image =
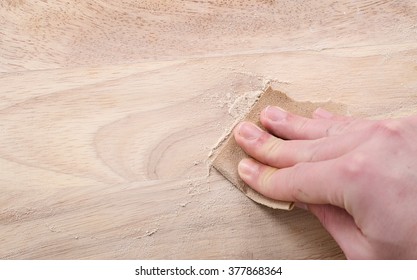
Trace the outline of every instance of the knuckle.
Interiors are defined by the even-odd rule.
[[[292,171],[288,176],[287,180],[287,184],[290,190],[291,196],[294,200],[299,201],[304,201],[308,195],[304,192],[300,185],[296,182],[300,181],[298,179],[300,175],[302,175],[304,163],[299,163],[295,165],[294,165],[292,169]]]
[[[320,160],[321,160],[322,149],[323,147],[321,143],[320,142],[316,142],[305,151],[309,153],[303,158],[305,158],[310,162],[314,162]]]
[[[268,167],[261,169],[261,171],[259,177],[259,187],[267,193],[271,193],[271,190],[274,184],[273,183],[273,176],[275,172],[275,169]]]
[[[368,173],[369,167],[369,163],[368,158],[366,154],[359,152],[357,152],[352,155],[348,157],[343,161],[342,161],[340,170],[343,177],[344,178],[346,178],[350,180],[355,180],[361,176]]]
[[[345,130],[348,125],[348,123],[346,122],[343,122],[339,123],[333,124],[327,128],[326,132],[326,136],[332,136],[341,134]]]
[[[388,120],[384,121],[378,121],[371,125],[371,133],[375,134],[379,134],[385,137],[401,137],[403,133],[404,130],[403,123],[397,120]]]
[[[297,122],[297,124],[298,125],[294,126],[294,131],[299,134],[306,130],[309,124],[309,120],[304,118],[300,118]],[[294,120],[295,122],[295,117],[293,117]]]
[[[283,142],[283,141],[273,137],[270,137],[268,141],[265,144],[262,152],[265,158],[266,163],[269,164],[276,164],[279,159],[281,158],[280,156],[282,148]]]
[[[342,129],[340,124],[334,124],[330,126],[326,129],[326,135],[327,137],[340,134],[340,132]]]

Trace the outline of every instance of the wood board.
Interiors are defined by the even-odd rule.
[[[415,113],[417,106],[417,35],[415,21],[417,9],[414,1],[373,1],[347,2],[318,1],[313,4],[294,4],[290,1],[142,1],[140,5],[133,1],[75,1],[65,4],[58,1],[8,1],[0,4],[0,156],[0,258],[7,259],[117,259],[206,258],[265,259],[344,258],[338,246],[309,213],[299,210],[289,212],[275,211],[256,205],[245,197],[210,166],[209,154],[239,115],[234,109],[241,96],[262,89],[267,83],[297,100],[321,102],[331,100],[344,104],[350,114],[375,118],[403,116]],[[145,18],[144,26],[136,25],[138,18]]]

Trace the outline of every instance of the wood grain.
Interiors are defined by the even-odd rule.
[[[8,1],[0,3],[0,183],[0,258],[60,259],[211,258],[291,258],[344,258],[338,246],[311,215],[299,210],[289,212],[273,211],[257,205],[246,198],[210,166],[209,153],[237,118],[230,113],[238,97],[263,88],[268,83],[299,101],[335,101],[345,104],[350,114],[375,118],[404,116],[417,112],[417,51],[415,18],[417,11],[414,1],[373,1],[347,2],[319,1],[303,4],[287,1],[72,1]]]
[[[325,49],[358,46],[402,44],[417,42],[417,2],[412,0],[394,1],[381,0],[349,1],[336,1],[332,0],[310,1],[224,0],[199,1],[195,0],[148,0],[136,1],[86,0],[82,1],[4,0],[0,4],[0,58],[0,71],[13,71],[109,64],[120,64],[144,61],[169,60],[181,58],[221,56],[250,53],[268,53],[280,51],[299,50],[319,51]]]

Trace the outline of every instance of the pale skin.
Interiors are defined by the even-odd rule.
[[[262,111],[260,119],[266,131],[249,122],[240,123],[234,130],[234,136],[238,144],[252,157],[242,160],[238,167],[239,174],[244,181],[255,190],[270,198],[287,201],[295,201],[297,206],[311,211],[333,237],[349,259],[417,259],[417,116],[387,120],[374,120],[358,119],[336,115],[322,109],[317,109],[311,118],[305,118],[282,110],[277,107],[270,106]]]

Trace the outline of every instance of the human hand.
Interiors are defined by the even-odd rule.
[[[352,118],[334,115],[322,109],[315,110],[311,120],[270,106],[262,111],[260,121],[267,131],[263,131],[252,123],[244,122],[238,125],[234,131],[234,136],[237,142],[253,159],[245,159],[240,162],[238,168],[239,174],[246,183],[261,194],[274,199],[288,201],[295,201],[297,206],[310,210],[333,237],[349,259],[410,259],[417,258],[417,116],[398,119],[376,121]]]

